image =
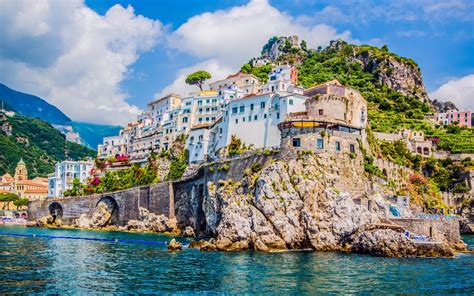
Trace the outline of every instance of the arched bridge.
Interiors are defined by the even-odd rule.
[[[137,187],[121,191],[77,197],[51,198],[44,200],[30,202],[28,206],[28,215],[30,220],[34,220],[49,215],[60,218],[66,223],[71,223],[82,214],[91,216],[94,212],[101,201],[107,206],[112,215],[112,221],[114,225],[124,225],[130,220],[138,220],[139,208],[145,208],[153,213],[166,216],[171,219],[174,219],[174,204],[173,187],[172,183],[166,182],[147,186]]]

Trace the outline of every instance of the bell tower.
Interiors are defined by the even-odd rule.
[[[28,175],[26,166],[23,160],[21,159],[17,165],[15,171],[14,179],[15,181],[19,181],[28,180]]]

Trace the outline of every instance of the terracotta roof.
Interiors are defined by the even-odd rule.
[[[37,182],[35,182],[31,180],[22,180],[24,181],[20,181],[16,183],[22,185],[27,185],[41,187],[47,187],[45,188],[49,187],[45,184]]]
[[[25,193],[46,193],[49,191],[46,189],[28,189],[23,192]]]
[[[10,193],[10,191],[5,190],[1,189],[0,188],[0,193]]]
[[[13,181],[15,179],[8,173],[7,173],[2,176],[5,180],[9,181]]]

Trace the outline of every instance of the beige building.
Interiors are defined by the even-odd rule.
[[[39,177],[29,180],[26,165],[21,158],[16,167],[14,177],[7,173],[0,177],[0,190],[4,193],[12,193],[16,194],[21,198],[27,198],[30,200],[42,199],[47,197],[48,187],[48,182],[47,178],[43,178]]]
[[[209,84],[210,90],[215,91],[219,91],[227,89],[238,88],[242,90],[244,96],[249,95],[255,94],[259,93],[261,88],[261,84],[258,78],[252,74],[248,74],[241,72],[237,72],[236,74],[230,75],[226,78]]]
[[[313,87],[305,90],[303,95],[312,97],[306,101],[307,116],[317,119],[321,121],[344,124],[353,127],[363,129],[367,126],[367,102],[358,91],[341,85],[336,79]]]

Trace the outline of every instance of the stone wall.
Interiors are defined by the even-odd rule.
[[[30,202],[28,205],[28,216],[29,220],[35,220],[50,214],[52,205],[61,209],[61,220],[66,224],[72,224],[80,215],[85,214],[90,217],[95,211],[98,203],[103,199],[111,200],[118,210],[118,225],[125,225],[130,220],[137,220],[139,217],[139,207],[148,209],[150,212],[161,215],[165,215],[169,218],[174,218],[174,197],[171,183],[167,182],[162,183],[154,184],[147,186],[137,187],[121,191],[77,197],[51,198],[43,200]]]
[[[403,227],[408,230],[414,234],[429,237],[436,241],[446,241],[450,243],[459,243],[461,240],[459,228],[459,221],[456,219],[445,220],[419,219],[414,218],[408,219],[398,218],[396,219],[391,219],[391,221]]]
[[[281,148],[281,153],[285,154],[289,152],[294,154],[298,151],[311,151],[314,153],[330,153],[336,156],[339,153],[354,153],[355,157],[362,154],[359,148],[358,140],[362,140],[361,134],[356,132],[352,133],[339,131],[327,130],[320,128],[289,128],[282,131]],[[317,139],[323,140],[323,148],[317,148]],[[294,139],[299,139],[300,147],[294,147]],[[340,151],[336,151],[337,142]]]
[[[407,185],[409,179],[409,175],[410,175],[412,171],[406,167],[399,165],[385,159],[375,158],[374,161],[374,165],[378,167],[387,178],[394,181],[398,188],[401,188]]]

